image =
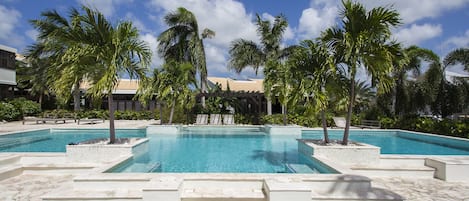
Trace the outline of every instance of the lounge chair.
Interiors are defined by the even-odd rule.
[[[346,126],[346,119],[343,117],[333,117],[334,122],[336,126],[336,127],[341,128],[345,128]]]
[[[211,114],[210,117],[210,125],[221,125],[222,123],[221,115],[219,114]]]
[[[194,124],[199,125],[206,125],[208,122],[208,115],[206,114],[197,114],[196,123]]]
[[[27,116],[23,118],[22,124],[23,124],[24,126],[25,122],[32,121],[34,122],[35,120],[36,124],[43,123],[44,123],[45,119],[43,118],[35,117]]]
[[[105,121],[104,119],[96,118],[86,118],[82,119],[78,119],[77,123],[79,126],[80,122],[84,123],[83,122],[90,124],[102,123],[100,122],[104,123]]]
[[[234,116],[231,114],[224,114],[223,117],[223,124],[226,125],[233,125],[235,124],[234,120]]]
[[[337,128],[345,128],[346,126],[346,119],[343,117],[333,117],[334,122]],[[353,126],[351,124],[350,128],[357,128],[359,127]]]

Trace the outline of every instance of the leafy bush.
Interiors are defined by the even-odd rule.
[[[317,127],[319,124],[317,119],[316,116],[307,116],[296,114],[288,114],[287,117],[287,123],[290,124],[294,124],[302,126],[311,127]],[[275,114],[271,115],[267,115],[263,116],[261,120],[261,124],[277,124],[282,125],[283,123],[283,115],[281,114]]]
[[[453,120],[447,119],[441,120],[425,117],[418,117],[414,116],[405,116],[397,119],[385,117],[380,118],[381,127],[386,129],[393,128],[407,130],[436,134],[450,136],[469,138],[469,120]]]
[[[85,110],[87,111],[82,111],[78,112],[77,117],[80,118],[97,118],[108,119],[109,117],[109,111],[105,110]]]
[[[234,114],[234,119],[236,124],[255,124],[254,121],[255,123],[255,118],[257,118],[256,116],[248,114],[241,114],[238,113]]]
[[[6,120],[7,121],[18,120],[21,116],[21,112],[12,104],[5,102],[0,102],[0,121]]]
[[[17,98],[10,101],[8,102],[11,104],[15,106],[21,114],[23,116],[29,116],[37,114],[41,112],[41,109],[40,104],[22,97],[21,98]]]
[[[396,119],[387,117],[383,117],[379,119],[381,127],[382,128],[386,129],[397,128],[396,123],[397,122]]]

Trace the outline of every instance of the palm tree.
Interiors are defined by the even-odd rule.
[[[193,75],[193,66],[189,63],[185,63],[181,64],[175,61],[171,61],[168,63],[164,64],[162,69],[154,69],[153,73],[151,77],[143,77],[140,83],[136,96],[137,99],[144,104],[155,98],[160,101],[164,101],[171,107],[170,115],[168,123],[171,125],[176,104],[182,105],[186,111],[193,106],[194,95],[190,88],[191,85],[195,85],[196,81]],[[161,114],[160,117],[162,120]]]
[[[46,58],[40,58],[34,59],[30,57],[27,62],[27,64],[23,62],[19,62],[16,68],[18,87],[22,89],[30,89],[29,93],[34,96],[38,97],[38,101],[40,106],[42,107],[43,100],[44,96],[49,96],[51,93],[49,78],[48,66],[50,65],[50,61]]]
[[[447,66],[454,65],[457,63],[462,63],[460,64],[464,65],[464,69],[469,72],[469,48],[460,48],[449,52],[444,61],[444,65]]]
[[[229,67],[239,73],[246,67],[252,67],[257,73],[260,66],[268,67],[266,66],[270,61],[270,64],[281,64],[281,59],[286,57],[290,53],[292,52],[293,47],[281,48],[281,43],[283,35],[288,25],[286,18],[282,15],[276,16],[273,24],[267,20],[262,20],[258,14],[256,23],[257,27],[257,31],[260,36],[260,44],[257,44],[253,41],[242,39],[238,39],[232,42],[229,52],[230,56]],[[270,93],[272,89],[269,83],[264,83],[265,94],[269,102],[271,100]],[[268,75],[272,75],[269,68],[264,68],[264,75],[267,81],[269,80]]]
[[[287,120],[288,110],[289,106],[294,106],[298,101],[300,97],[297,88],[301,79],[296,79],[299,77],[294,75],[298,72],[293,69],[293,66],[286,63],[281,63],[277,61],[273,60],[269,60],[266,64],[264,68],[264,77],[265,75],[264,84],[264,88],[267,89],[265,93],[267,97],[270,97],[270,94],[274,94],[282,106],[283,122],[284,125],[287,125]]]
[[[343,10],[339,13],[342,20],[340,24],[334,27],[328,29],[322,33],[322,39],[331,49],[335,55],[343,58],[343,62],[347,67],[347,76],[350,81],[350,86],[347,117],[346,118],[346,125],[342,142],[346,146],[348,143],[350,124],[355,97],[355,80],[358,68],[363,67],[372,77],[373,84],[378,84],[378,89],[382,92],[388,91],[391,86],[391,79],[389,76],[392,70],[393,49],[397,48],[395,44],[390,44],[391,31],[391,27],[400,24],[399,13],[392,9],[381,7],[377,7],[367,11],[365,7],[359,3],[355,3],[350,0],[346,0],[342,2],[343,4]]]
[[[71,53],[81,48],[81,39],[80,38],[81,26],[76,19],[79,19],[79,11],[75,9],[71,9],[70,14],[68,18],[61,16],[58,12],[54,10],[41,13],[42,19],[29,21],[39,31],[38,42],[28,48],[26,56],[30,61],[46,58],[50,61],[47,72],[49,73],[50,85],[58,98],[64,102],[68,101],[70,95],[70,91],[72,91],[74,106],[74,110],[77,111],[80,109],[80,94],[79,87],[81,83],[87,76],[93,68],[87,68],[90,66],[82,63],[87,57],[80,57],[76,54]],[[70,58],[63,58],[64,54],[68,54]]]
[[[203,41],[203,39],[215,37],[215,32],[209,29],[203,29],[201,34],[199,31],[197,20],[194,14],[188,10],[180,6],[175,12],[168,13],[164,18],[165,23],[170,27],[160,34],[157,39],[159,43],[158,50],[159,54],[167,61],[174,60],[181,63],[187,62],[191,63],[194,69],[193,74],[194,78],[197,71],[200,76],[200,87],[202,94],[207,93],[207,71],[205,51]],[[205,96],[202,96],[201,104],[205,107]]]
[[[82,8],[85,13],[79,16],[80,25],[82,29],[78,34],[82,45],[73,52],[67,51],[64,58],[74,58],[74,55],[78,55],[82,58],[94,58],[94,62],[98,70],[90,79],[92,86],[88,92],[94,97],[108,96],[108,103],[110,123],[110,144],[115,143],[114,113],[112,92],[115,88],[118,82],[119,74],[126,72],[131,78],[135,78],[143,77],[147,66],[151,59],[151,51],[146,43],[139,39],[139,31],[129,22],[121,22],[114,26],[98,11],[84,6]]]
[[[326,47],[323,46],[319,41],[305,40],[300,43],[300,45],[289,58],[289,62],[300,72],[299,77],[301,81],[300,90],[308,100],[307,105],[314,109],[319,109],[321,114],[321,120],[324,133],[324,142],[329,144],[329,139],[327,129],[327,123],[325,113],[328,103],[328,90],[326,90],[327,86],[334,77],[335,73],[334,58],[329,53]]]
[[[401,115],[405,112],[412,111],[411,104],[409,104],[410,100],[410,93],[411,93],[408,89],[407,85],[411,84],[408,79],[408,73],[411,72],[415,78],[419,77],[421,74],[421,70],[423,62],[434,63],[439,63],[439,58],[433,51],[415,46],[411,46],[403,50],[403,55],[401,58],[397,58],[398,61],[394,63],[401,63],[399,64],[395,64],[395,68],[393,74],[395,80],[395,84],[393,92],[394,101],[393,106],[394,110],[394,114]]]

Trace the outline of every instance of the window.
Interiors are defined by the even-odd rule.
[[[15,53],[9,52],[2,50],[0,50],[0,68],[3,68],[15,70]]]

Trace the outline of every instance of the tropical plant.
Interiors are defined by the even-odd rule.
[[[154,73],[155,77],[159,80],[157,87],[157,98],[166,102],[171,108],[170,115],[168,123],[171,124],[173,119],[173,116],[176,105],[182,105],[186,113],[194,104],[194,95],[190,88],[190,86],[195,84],[196,80],[192,75],[193,71],[193,66],[189,63],[180,63],[175,61],[171,61],[163,66],[163,69],[159,70],[155,69],[155,71],[160,71]]]
[[[48,62],[47,58],[44,58],[35,60],[31,59],[27,62],[17,61],[16,71],[18,87],[20,89],[29,89],[30,95],[38,97],[39,106],[42,106],[44,96],[49,96],[52,92],[51,88],[50,90],[48,71]]]
[[[322,32],[322,39],[337,57],[341,57],[342,62],[347,68],[346,74],[350,81],[350,86],[349,97],[346,120],[346,125],[342,142],[344,145],[348,145],[349,132],[352,115],[352,111],[355,101],[355,81],[358,68],[362,67],[372,76],[372,83],[377,85],[380,92],[384,92],[389,91],[392,85],[390,75],[393,68],[392,64],[393,54],[398,47],[397,45],[390,42],[391,36],[391,28],[400,24],[399,13],[393,9],[382,7],[373,8],[369,11],[361,4],[350,0],[342,1],[344,9],[340,12],[341,22],[337,25]]]
[[[110,143],[115,143],[114,110],[112,93],[118,82],[119,75],[125,72],[132,78],[139,78],[144,76],[146,67],[151,60],[151,51],[146,43],[140,39],[138,30],[133,26],[131,22],[121,22],[116,25],[111,24],[100,12],[83,6],[84,14],[79,16],[80,23],[82,28],[80,34],[81,47],[77,47],[76,52],[67,51],[64,58],[73,58],[77,55],[81,58],[94,58],[95,66],[97,70],[90,78],[91,87],[88,92],[94,97],[99,97],[108,96],[108,102],[110,126]]]
[[[321,114],[321,122],[324,134],[324,142],[329,144],[329,139],[327,129],[326,111],[328,104],[328,99],[329,101],[327,86],[335,76],[335,62],[333,57],[329,53],[326,47],[324,47],[319,41],[305,40],[300,43],[300,45],[289,58],[289,64],[295,66],[299,73],[297,79],[301,80],[299,86],[299,92],[307,99],[306,104],[308,108],[315,111],[319,110]]]
[[[242,39],[238,39],[232,42],[229,52],[230,56],[229,65],[228,63],[229,68],[234,70],[239,74],[245,67],[253,67],[257,74],[259,67],[264,66],[264,75],[266,80],[269,80],[268,76],[273,75],[270,71],[280,67],[274,65],[283,65],[281,59],[285,57],[292,52],[293,47],[282,48],[281,43],[283,35],[288,25],[286,18],[282,15],[276,16],[272,24],[269,20],[262,20],[258,14],[256,23],[257,27],[257,31],[260,36],[260,44],[258,44],[253,41]],[[267,100],[271,101],[272,97],[270,92],[274,83],[264,82],[264,89]],[[270,63],[269,67],[266,65]]]
[[[215,37],[215,32],[209,29],[203,29],[200,34],[197,20],[194,14],[188,10],[180,6],[176,11],[168,13],[164,18],[165,23],[170,27],[160,34],[157,39],[159,43],[158,50],[159,54],[167,61],[173,60],[182,63],[187,62],[191,63],[194,70],[192,71],[194,78],[197,72],[200,76],[200,87],[202,94],[206,93],[207,91],[207,72],[205,50],[203,42],[203,39]],[[202,99],[201,101],[204,108],[205,106],[205,97],[202,95]]]
[[[427,63],[434,64],[439,62],[439,57],[435,53],[430,50],[421,48],[416,46],[411,46],[403,50],[403,53],[401,57],[395,57],[395,64],[393,75],[395,81],[395,85],[393,91],[393,96],[394,100],[392,105],[393,107],[394,114],[402,116],[404,114],[415,110],[410,103],[412,99],[412,91],[410,91],[411,87],[414,83],[408,79],[408,73],[411,72],[414,78],[420,77],[422,68],[422,64]]]
[[[42,19],[29,21],[39,32],[36,43],[29,47],[26,54],[27,60],[31,62],[33,70],[40,73],[37,82],[35,91],[43,93],[46,87],[42,84],[43,79],[47,78],[48,84],[53,90],[55,94],[63,103],[67,102],[70,96],[70,91],[72,91],[74,106],[74,110],[77,111],[80,109],[80,84],[97,68],[91,68],[94,58],[90,57],[85,57],[80,53],[83,49],[82,43],[85,39],[82,25],[80,22],[80,15],[79,11],[72,8],[68,17],[61,16],[56,10],[41,12]]]
[[[265,89],[265,93],[267,97],[275,96],[278,100],[282,107],[283,121],[283,125],[287,125],[287,121],[288,109],[291,106],[295,106],[298,101],[303,98],[303,94],[297,93],[301,78],[296,76],[298,71],[294,70],[294,66],[287,63],[283,63],[275,60],[269,60],[264,67],[264,74],[265,78],[263,83]]]

